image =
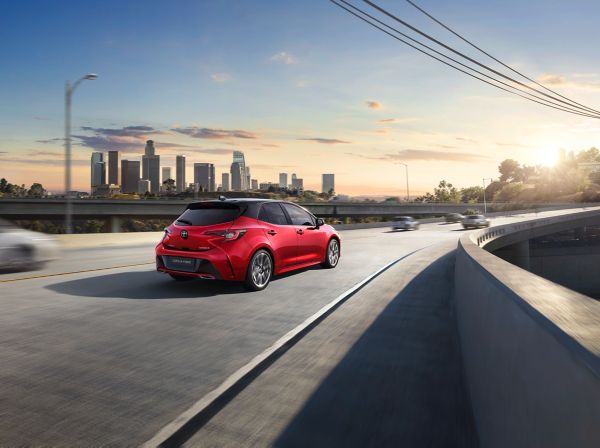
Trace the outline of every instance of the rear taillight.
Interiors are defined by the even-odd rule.
[[[246,229],[232,229],[228,230],[223,230],[207,231],[204,233],[205,235],[218,236],[222,237],[227,240],[236,240],[242,237],[247,231]]]

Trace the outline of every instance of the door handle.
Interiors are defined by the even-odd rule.
[[[270,235],[276,235],[277,233],[277,232],[273,230],[269,230],[266,232]]]
[[[302,229],[298,229],[297,232],[298,234],[302,235],[304,232],[304,230]]]

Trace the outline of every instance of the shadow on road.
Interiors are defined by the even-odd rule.
[[[452,290],[453,254],[449,254],[435,262],[413,279],[392,301],[315,391],[273,445],[277,447],[302,446],[320,447],[335,446],[357,447],[368,446],[425,446],[472,447],[478,444],[463,378],[459,343],[454,311]]]
[[[97,276],[47,285],[46,288],[59,293],[75,296],[103,298],[148,299],[154,300],[159,299],[172,299],[208,297],[226,294],[234,294],[247,292],[242,285],[234,282],[206,280],[193,280],[186,282],[179,282],[172,280],[169,276],[152,271],[124,272]]]

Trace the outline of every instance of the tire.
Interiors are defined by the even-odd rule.
[[[248,265],[245,282],[244,283],[245,288],[250,291],[259,291],[265,289],[271,280],[273,273],[273,260],[269,252],[263,249],[259,249],[252,257]]]
[[[181,282],[193,280],[195,278],[192,276],[186,276],[173,274],[169,273],[170,276],[175,280]]]
[[[325,268],[331,269],[336,267],[339,261],[340,255],[340,248],[339,241],[335,238],[331,238],[328,243],[326,252],[325,261],[321,265]]]

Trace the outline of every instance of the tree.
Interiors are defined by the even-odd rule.
[[[500,177],[500,181],[505,182],[519,181],[522,177],[522,171],[519,162],[512,159],[507,159],[502,161],[498,168],[501,175]]]
[[[45,197],[47,192],[46,191],[40,183],[33,183],[27,193],[27,196],[36,198],[40,198]]]
[[[461,201],[463,202],[468,203],[483,202],[483,195],[484,191],[483,187],[479,186],[473,186],[464,188],[460,189]]]
[[[444,180],[441,180],[438,185],[438,187],[434,189],[434,193],[435,201],[440,202],[454,202],[458,203],[461,199],[460,191],[450,183]]]
[[[175,180],[171,179],[167,179],[162,182],[163,187],[164,187],[166,192],[170,194],[170,193],[174,193],[176,191],[176,187]]]

